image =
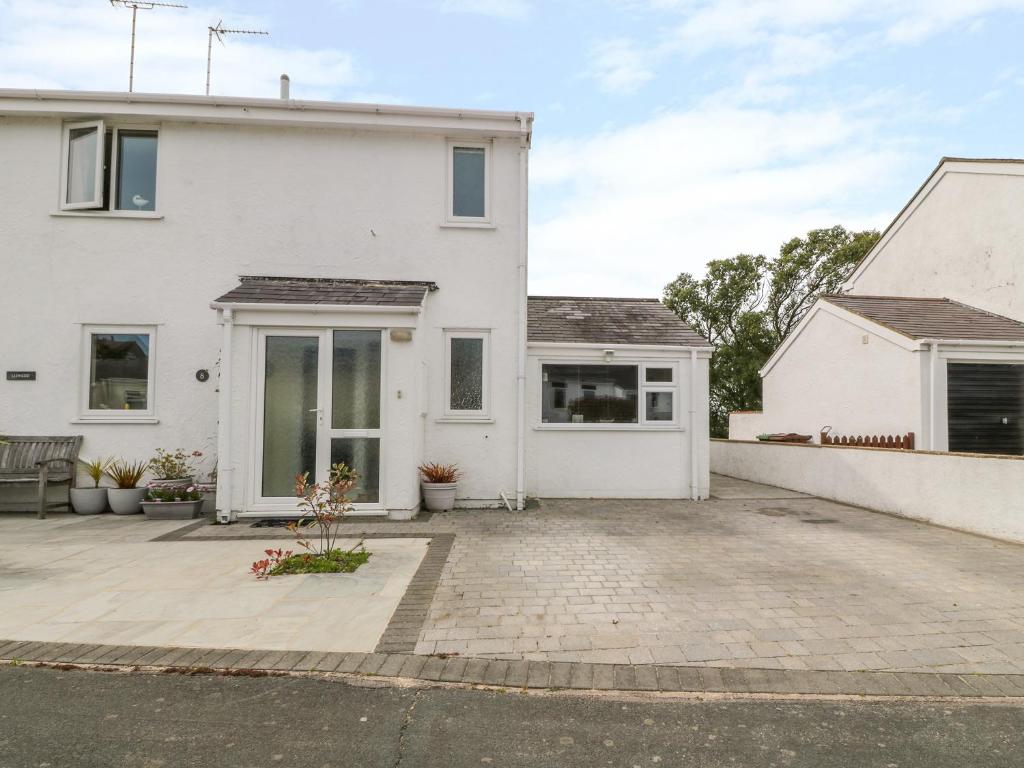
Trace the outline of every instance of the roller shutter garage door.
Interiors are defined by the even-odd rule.
[[[1002,364],[975,364],[949,363],[947,369],[949,451],[1017,455],[1024,453],[1024,365]]]

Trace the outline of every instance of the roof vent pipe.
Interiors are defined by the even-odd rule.
[[[280,78],[280,98],[286,100],[290,99],[290,77],[286,74],[282,74]]]

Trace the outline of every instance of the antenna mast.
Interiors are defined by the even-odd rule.
[[[210,95],[211,62],[212,62],[212,42],[215,36],[223,46],[223,35],[230,34],[241,34],[250,35],[269,36],[269,32],[261,30],[233,29],[222,27],[222,20],[219,20],[216,25],[208,27],[208,48],[205,95]]]
[[[128,8],[132,10],[131,39],[131,44],[129,78],[129,92],[133,92],[135,42],[136,34],[136,18],[138,9],[149,10],[156,8],[174,8],[183,9],[189,6],[182,4],[144,0],[110,0],[111,6],[116,7]]]

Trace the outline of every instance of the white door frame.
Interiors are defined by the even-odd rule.
[[[266,337],[285,336],[314,338],[318,340],[316,459],[314,469],[316,482],[326,478],[330,462],[330,446],[332,438],[355,437],[377,438],[380,442],[380,460],[378,470],[378,502],[353,504],[355,511],[361,514],[375,514],[386,515],[384,446],[385,424],[386,339],[383,329],[359,327],[290,327],[258,327],[254,329],[255,352],[251,374],[255,389],[251,417],[253,439],[250,454],[251,471],[245,494],[248,503],[238,517],[296,517],[300,515],[295,497],[263,497],[262,492],[265,393],[266,351]],[[375,331],[381,333],[380,429],[342,430],[331,428],[330,423],[333,389],[333,332],[346,330]]]

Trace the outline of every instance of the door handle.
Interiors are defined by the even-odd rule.
[[[318,423],[322,424],[323,420],[323,408],[314,408],[312,409],[308,409],[308,412],[315,413],[317,414],[317,419]]]

